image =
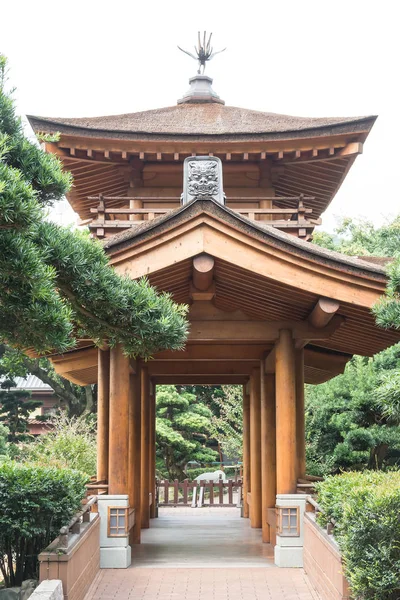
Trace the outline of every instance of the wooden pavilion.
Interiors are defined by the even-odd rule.
[[[51,357],[57,372],[77,384],[98,383],[98,480],[107,483],[109,497],[129,495],[130,543],[140,542],[140,529],[149,527],[150,518],[155,516],[155,392],[157,384],[244,384],[244,514],[255,528],[261,528],[263,542],[276,542],[275,507],[284,496],[291,500],[297,489],[297,480],[305,476],[304,383],[321,383],[341,373],[353,354],[370,356],[399,341],[400,332],[377,329],[370,309],[385,290],[386,278],[383,265],[365,258],[349,257],[317,247],[308,240],[362,148],[376,117],[311,119],[266,113],[226,106],[213,90],[210,78],[200,74],[190,80],[191,88],[176,106],[126,115],[73,119],[28,117],[36,132],[60,132],[60,141],[46,144],[46,150],[56,154],[74,177],[74,186],[68,200],[96,237],[105,238],[104,247],[115,270],[136,279],[146,276],[157,289],[170,292],[176,301],[189,304],[190,333],[185,351],[159,353],[148,363],[127,359],[120,347],[99,351],[91,340],[82,340],[74,351]],[[222,163],[226,203],[216,201],[212,194],[181,205],[185,157],[217,157]]]

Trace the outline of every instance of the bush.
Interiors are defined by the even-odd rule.
[[[24,579],[37,578],[38,555],[58,534],[60,527],[67,524],[73,515],[79,508],[85,493],[85,485],[87,478],[80,472],[68,469],[63,470],[52,467],[43,467],[19,464],[11,460],[0,464],[0,568],[7,587],[20,585]]]
[[[90,476],[96,475],[96,439],[92,424],[87,419],[85,415],[70,418],[63,412],[48,422],[54,428],[48,433],[44,434],[20,449],[18,459],[39,465],[75,469]]]
[[[400,471],[386,473],[367,471],[362,473],[348,473],[338,476],[333,476],[318,484],[318,501],[323,511],[317,520],[324,526],[332,517],[336,522],[334,533],[343,555],[346,575],[348,577],[354,598],[366,600],[397,600],[400,595]]]

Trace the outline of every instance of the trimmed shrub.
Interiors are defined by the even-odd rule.
[[[323,511],[318,518],[320,524],[324,526],[333,518],[336,522],[334,534],[343,555],[346,575],[349,581],[354,599],[367,600],[397,600],[400,596],[400,471],[387,473],[367,471],[362,473],[353,472],[327,478],[324,482],[318,484],[318,501]]]
[[[37,556],[58,534],[60,527],[66,525],[81,505],[81,501],[85,494],[86,476],[77,471],[52,467],[43,467],[7,461],[0,465],[0,569],[7,587],[20,585],[24,579],[37,578],[38,563]]]

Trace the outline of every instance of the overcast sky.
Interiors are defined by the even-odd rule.
[[[400,57],[399,28],[400,3],[396,0],[329,0],[240,1],[153,0],[107,1],[14,0],[1,5],[0,51],[8,56],[12,84],[17,87],[16,96],[20,113],[47,116],[89,116],[124,113],[174,105],[187,89],[189,77],[195,75],[196,63],[177,49],[177,44],[189,50],[195,44],[198,30],[212,31],[215,50],[227,46],[226,52],[212,60],[206,71],[214,80],[213,87],[228,105],[301,116],[353,116],[377,114],[379,117],[364,147],[364,154],[356,160],[343,185],[324,217],[324,228],[332,231],[337,215],[363,216],[380,224],[400,211],[398,149],[400,141],[399,62]]]

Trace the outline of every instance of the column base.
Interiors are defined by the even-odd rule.
[[[274,549],[274,561],[276,566],[286,568],[299,568],[303,567],[303,548],[301,547],[280,546],[276,545]]]
[[[104,547],[100,549],[100,569],[111,568],[128,568],[131,564],[131,548],[129,545],[125,547],[112,547],[104,548]]]

